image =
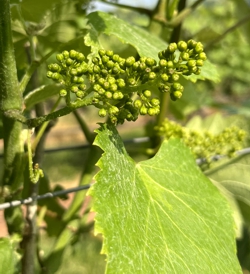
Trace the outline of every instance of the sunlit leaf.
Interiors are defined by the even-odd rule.
[[[14,272],[14,265],[15,261],[14,256],[13,249],[9,239],[7,238],[1,238],[0,241],[0,273],[9,274],[13,274]]]
[[[103,253],[107,254],[107,273],[211,273],[215,274],[228,273],[242,273],[235,254],[234,227],[230,209],[226,200],[217,189],[203,174],[196,165],[190,151],[178,140],[164,141],[159,151],[154,158],[136,164],[128,155],[114,126],[101,125],[95,143],[105,151],[98,165],[101,170],[96,177],[97,182],[89,192],[94,198],[93,209],[97,212],[96,219],[96,233],[102,233],[104,238]]]
[[[153,58],[157,60],[158,58],[158,52],[166,48],[168,43],[166,43],[158,37],[136,26],[134,26],[120,19],[113,15],[107,13],[101,12],[94,12],[88,15],[89,22],[95,30],[99,33],[104,33],[108,35],[113,35],[117,37],[124,43],[129,44],[136,48],[140,56],[144,56]]]

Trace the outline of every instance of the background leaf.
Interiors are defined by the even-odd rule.
[[[50,85],[45,85],[41,86],[34,90],[30,92],[25,96],[24,101],[26,108],[29,109],[38,103],[44,101],[53,96],[59,94],[60,89],[62,89],[62,86],[58,84],[52,84]]]
[[[7,238],[1,238],[0,241],[0,273],[9,274],[13,274],[14,272],[14,266],[15,260],[13,251],[12,246],[9,239]]]
[[[218,190],[203,174],[196,165],[188,149],[178,140],[164,141],[157,155],[151,159],[137,164],[130,158],[126,152],[121,139],[113,126],[102,125],[94,142],[105,151],[98,165],[102,170],[96,176],[97,182],[89,192],[95,198],[93,208],[97,212],[96,219],[96,232],[104,235],[103,253],[107,253],[107,266],[106,273],[230,273],[242,273],[236,257],[234,237],[233,222],[229,206],[225,199]]]
[[[140,56],[144,56],[153,58],[157,60],[159,51],[164,49],[167,47],[167,43],[162,40],[158,37],[153,35],[146,31],[141,28],[132,25],[116,17],[116,16],[101,12],[93,12],[87,16],[89,22],[95,30],[99,33],[104,33],[108,35],[114,35],[120,39],[124,43],[129,44],[136,48]]]

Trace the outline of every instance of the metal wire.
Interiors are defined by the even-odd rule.
[[[86,185],[80,186],[77,187],[59,191],[54,192],[50,192],[40,195],[35,196],[33,197],[29,197],[25,199],[21,200],[16,200],[9,202],[5,202],[7,203],[0,204],[0,210],[2,210],[7,208],[19,206],[23,204],[28,204],[34,201],[40,200],[48,198],[51,198],[74,192],[75,192],[88,189],[90,188],[91,184]]]

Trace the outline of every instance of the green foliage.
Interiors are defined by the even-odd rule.
[[[11,242],[10,241],[8,238],[1,238],[0,241],[0,273],[12,274],[14,273],[15,265],[15,258],[14,253]]]
[[[249,65],[248,54],[249,7],[245,0],[215,1],[196,1],[190,6],[184,1],[158,1],[157,7],[153,11],[135,7],[128,9],[121,8],[118,1],[109,1],[114,8],[112,13],[90,11],[95,2],[87,0],[41,1],[37,4],[30,0],[15,1],[2,0],[0,22],[0,83],[0,136],[4,143],[4,154],[0,172],[4,174],[0,181],[2,197],[6,202],[30,196],[34,196],[62,188],[53,186],[54,176],[48,176],[51,169],[60,176],[58,181],[74,177],[79,168],[79,185],[91,184],[96,172],[96,161],[101,169],[90,192],[94,196],[93,207],[96,212],[96,232],[104,235],[103,253],[107,255],[107,273],[219,273],[241,273],[235,252],[235,239],[233,215],[237,229],[237,253],[242,267],[249,270],[249,194],[249,157],[245,155],[232,159],[225,158],[215,163],[210,161],[216,153],[232,156],[242,145],[249,145],[249,138],[243,143],[244,131],[250,132],[249,115]],[[43,268],[52,273],[70,272],[72,258],[80,257],[77,269],[71,268],[72,273],[102,273],[104,269],[94,268],[99,264],[90,258],[93,268],[85,268],[84,258],[89,258],[84,238],[92,238],[93,222],[90,211],[91,205],[84,190],[62,205],[59,199],[42,200],[38,202],[37,217],[32,206],[27,206],[27,214],[19,207],[5,210],[5,219],[10,235],[11,243],[7,238],[0,241],[1,272],[9,273],[16,260],[14,254],[19,248],[12,243],[16,236],[21,246],[22,259],[18,258],[16,271],[30,274],[34,274],[36,255],[39,262],[38,271]],[[56,123],[50,121],[72,112],[87,140],[91,145],[94,137],[92,121],[98,122],[104,118],[108,119],[97,132],[95,143],[105,151],[102,156],[99,148],[92,145],[89,151],[72,152],[72,159],[66,151],[64,160],[52,157],[49,153],[42,164],[45,137],[50,136],[50,128]],[[148,130],[145,136],[148,141],[142,144],[135,142],[129,156],[114,125],[123,123],[131,138],[144,133],[145,126]],[[205,176],[195,163],[193,155],[206,159],[209,164]],[[28,171],[38,171],[42,165],[45,176],[38,181],[29,179]],[[33,137],[26,141],[22,134],[23,126],[36,129]],[[180,118],[185,127],[165,119],[166,115],[171,118]],[[45,238],[49,243],[53,239],[50,250],[42,245]],[[223,114],[242,113],[243,115],[227,118]],[[123,122],[137,120],[134,127]],[[77,256],[69,253],[78,245]],[[214,112],[222,112],[223,115],[209,116]],[[149,159],[148,151],[153,151],[154,157]],[[62,137],[67,136],[68,130],[63,130]],[[151,116],[138,119],[141,114]],[[97,237],[99,251],[101,237]],[[12,23],[8,10],[11,6]],[[163,135],[168,139],[160,143]],[[148,160],[136,163],[137,159]]]
[[[104,235],[103,253],[107,254],[107,266],[106,273],[157,273],[180,273],[184,272],[193,273],[220,273],[224,272],[231,273],[242,273],[236,259],[232,260],[236,248],[231,240],[234,236],[231,213],[225,200],[214,186],[199,170],[188,150],[179,140],[164,141],[159,151],[154,158],[137,164],[129,157],[115,128],[104,124],[99,130],[95,143],[103,149],[104,153],[98,164],[101,170],[96,177],[97,182],[89,192],[95,199],[93,209],[97,212],[96,219],[96,232]],[[191,246],[191,251],[183,246]],[[213,222],[216,217],[217,223]],[[223,261],[219,260],[223,256]],[[176,157],[172,157],[174,153]],[[105,201],[109,201],[108,205]]]

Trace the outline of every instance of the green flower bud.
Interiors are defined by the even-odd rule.
[[[120,57],[119,56],[118,54],[114,54],[112,57],[112,60],[116,62],[118,62]]]
[[[105,94],[104,94],[107,99],[111,99],[113,95],[112,94],[111,92],[107,91],[106,90]]]
[[[71,58],[67,58],[66,60],[66,64],[67,66],[71,66],[74,62]]]
[[[86,94],[82,91],[78,91],[77,90],[76,95],[78,98],[83,98],[85,95]]]
[[[64,55],[62,54],[58,54],[57,53],[56,58],[59,62],[62,62],[63,58],[64,60]]]
[[[105,85],[103,84],[107,81],[103,78],[99,78],[98,81],[98,83],[101,85]]]
[[[180,83],[176,82],[175,83],[174,82],[172,86],[174,90],[180,90],[182,86]]]
[[[51,78],[54,80],[59,80],[61,76],[59,73],[56,72],[52,74]]]
[[[198,56],[200,57],[198,58],[204,61],[207,59],[206,54],[205,52],[201,52],[201,54],[200,52]]]
[[[136,80],[133,78],[128,78],[127,80],[129,85],[134,86],[136,84]]]
[[[155,65],[156,63],[156,61],[152,58],[148,58],[150,57],[146,58],[145,62],[147,66],[151,66],[151,67]]]
[[[196,61],[196,65],[199,66],[203,66],[204,62],[202,59],[199,59]]]
[[[114,66],[112,70],[112,73],[116,75],[117,74],[119,74],[120,70],[118,67]]]
[[[138,61],[136,62],[132,65],[133,70],[136,71],[139,69],[140,63]]]
[[[152,100],[150,101],[153,107],[154,106],[155,107],[160,105],[160,103],[159,99],[155,98],[152,98],[154,99],[150,99]]]
[[[110,83],[107,81],[106,80],[103,84],[103,88],[106,90],[108,90],[110,86]]]
[[[151,97],[151,91],[149,90],[144,90],[143,93],[143,95],[147,98]]]
[[[190,67],[195,67],[196,65],[196,61],[194,60],[190,60],[187,62],[187,66]]]
[[[185,61],[188,61],[190,56],[189,55],[187,52],[182,52],[180,55],[181,59]]]
[[[182,51],[186,51],[187,47],[187,43],[183,41],[179,41],[177,45],[177,46],[179,50],[179,51],[184,52]]]
[[[165,57],[163,54],[163,51],[160,51],[158,54],[159,59],[163,60],[161,59],[163,59],[164,61]]]
[[[165,59],[161,59],[159,62],[160,67],[164,68],[167,67],[168,63]]]
[[[156,73],[154,72],[150,72],[148,76],[149,81],[150,80],[154,80],[156,77]]]
[[[113,77],[108,77],[107,81],[108,79],[108,81],[111,85],[116,83],[116,79]]]
[[[86,59],[85,58],[84,54],[80,53],[78,53],[76,57],[76,58],[78,62],[82,62]]]
[[[173,61],[168,61],[167,64],[168,69],[169,68],[173,68],[174,66],[174,65]]]
[[[113,107],[110,107],[108,111],[111,116],[115,115],[119,113],[119,109],[115,106],[111,106]]]
[[[171,80],[174,81],[178,81],[179,79],[179,74],[174,73],[174,74],[171,75]]]
[[[140,63],[139,67],[141,71],[145,70],[146,69],[146,65],[143,61],[142,63]]]
[[[99,84],[94,84],[93,89],[94,90],[98,92],[101,87]]]
[[[53,72],[52,71],[48,71],[47,73],[47,77],[50,78],[52,78]]]
[[[158,86],[158,87],[160,91],[165,92],[169,92],[170,91],[170,87],[169,86],[162,83]]]
[[[75,93],[79,90],[78,87],[79,86],[74,85],[72,86],[71,86],[70,90],[74,93]]]
[[[201,69],[196,67],[198,69],[194,72],[197,76],[198,75],[201,73]]]
[[[102,49],[101,48],[98,52],[101,57],[105,55],[106,55],[106,50]]]
[[[125,87],[126,84],[125,83],[124,79],[118,79],[117,82],[118,87],[121,88]]]
[[[70,69],[69,73],[71,74],[69,75],[76,76],[78,74],[77,69],[73,68],[71,69]]]
[[[109,61],[109,57],[105,55],[103,57],[102,55],[101,61],[102,59],[102,63],[104,63],[104,64],[108,62]]]
[[[156,111],[155,108],[148,108],[147,110],[147,114],[151,116],[152,116],[156,115]]]
[[[195,73],[197,72],[198,68],[197,66],[192,66],[194,67],[189,68],[190,72]]]
[[[104,88],[100,88],[98,91],[98,94],[101,95],[105,94],[106,90]]]
[[[52,64],[48,65],[48,69],[51,71],[56,72],[60,72],[61,68],[58,64],[54,63],[56,64]]]
[[[127,67],[131,67],[135,62],[135,58],[132,56],[130,57],[128,57],[125,62],[125,63]]]
[[[59,94],[61,97],[65,97],[67,94],[67,90],[63,89],[62,88],[59,92]]]
[[[108,50],[107,52],[106,50],[106,55],[110,57],[112,57],[114,53],[113,52],[112,50]]]
[[[194,50],[196,53],[200,53],[203,52],[203,46],[201,42],[198,42],[195,47]]]
[[[66,60],[69,56],[69,52],[66,50],[62,52],[63,55]]]
[[[93,72],[97,74],[101,72],[99,71],[101,71],[99,66],[98,65],[94,65],[93,68]]]
[[[107,68],[111,69],[112,68],[114,67],[114,62],[111,60],[106,63]]]
[[[98,115],[101,117],[105,117],[107,115],[107,111],[103,108],[98,111]]]
[[[114,92],[112,98],[113,96],[114,101],[115,100],[121,99],[119,97],[119,93],[118,92]]]
[[[106,69],[102,69],[101,72],[101,73],[103,76],[107,76],[108,75],[108,71]]]
[[[77,82],[78,84],[82,84],[84,82],[84,78],[82,77],[78,77]]]
[[[139,111],[141,115],[146,115],[147,113],[147,108],[143,105],[140,109]]]
[[[117,87],[118,88],[116,84],[112,84],[111,86],[110,84],[110,91],[113,92],[117,91]]]
[[[134,106],[135,108],[140,109],[142,106],[142,101],[138,99],[134,101]]]
[[[98,57],[94,57],[92,60],[92,63],[96,65],[100,64],[99,63],[99,58]]]
[[[85,91],[87,87],[85,84],[81,84],[78,86],[80,90]]]
[[[187,44],[189,49],[192,49],[196,46],[197,42],[192,39],[188,41]]]
[[[175,52],[177,48],[177,44],[175,43],[170,43],[167,49],[169,51],[167,52],[174,53]]]
[[[160,76],[162,80],[162,81],[167,82],[169,78],[167,74],[165,73],[161,74]]]
[[[77,52],[74,50],[70,50],[69,55],[70,58],[75,59],[77,55]]]
[[[182,96],[182,92],[178,91],[174,91],[173,93],[174,97],[180,99]]]

